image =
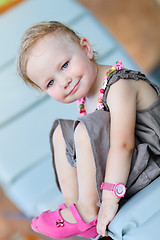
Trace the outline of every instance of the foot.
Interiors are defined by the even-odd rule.
[[[49,211],[43,213],[39,216],[36,224],[38,228],[40,233],[56,239],[62,238],[66,238],[78,235],[88,238],[93,238],[97,237],[98,234],[96,228],[97,222],[97,218],[92,221],[88,222],[89,223],[84,222],[79,213],[75,205],[73,204],[69,206],[69,208],[72,214],[75,218],[75,223],[71,223],[67,221],[74,219],[72,218],[69,219],[69,217],[70,216],[66,216],[69,220],[63,218],[62,215],[62,210],[58,209],[58,210],[53,212]]]
[[[77,209],[80,215],[83,220],[83,221],[87,223],[92,221],[97,218],[98,214],[98,206],[94,207],[96,208],[83,206],[82,205],[77,203],[76,206]],[[70,223],[76,223],[76,221],[72,213],[69,208],[62,209],[60,213],[64,220]]]

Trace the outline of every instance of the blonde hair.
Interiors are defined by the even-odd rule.
[[[76,43],[79,44],[80,37],[71,29],[65,25],[59,22],[55,21],[50,21],[48,22],[41,22],[34,25],[27,30],[22,38],[19,48],[18,54],[17,69],[20,76],[24,81],[26,84],[37,89],[41,90],[38,85],[35,84],[32,80],[28,78],[26,71],[26,67],[29,51],[37,42],[39,40],[45,36],[49,34],[54,34],[59,33],[63,34],[71,40]]]

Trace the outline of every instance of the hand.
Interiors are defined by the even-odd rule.
[[[98,215],[97,232],[104,237],[104,236],[108,236],[106,229],[108,225],[112,220],[116,214],[118,210],[119,205],[117,204],[119,203],[110,199],[105,201],[103,201],[100,208]]]

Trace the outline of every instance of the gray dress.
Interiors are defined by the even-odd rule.
[[[77,121],[69,120],[59,119],[54,122],[50,134],[50,142],[53,160],[53,165],[57,184],[60,190],[60,188],[56,171],[54,157],[54,147],[52,143],[52,137],[55,129],[60,124],[66,145],[66,153],[67,159],[71,166],[76,167],[76,154],[74,142],[74,131],[79,122],[82,122],[86,127],[91,143],[95,163],[96,169],[96,176],[97,190],[99,198],[99,202],[101,202],[101,197],[100,184],[104,181],[106,161],[110,145],[110,114],[108,106],[106,104],[106,99],[110,86],[120,79],[126,79],[143,80],[149,83],[158,92],[158,99],[152,106],[144,110],[139,110],[136,114],[135,137],[135,146],[132,157],[130,172],[126,186],[127,190],[125,197],[121,202],[123,203],[129,198],[142,189],[160,175],[160,87],[154,84],[147,79],[145,75],[140,72],[124,69],[120,70],[117,70],[111,73],[108,78],[108,83],[106,87],[103,99],[103,103],[105,106],[105,111],[100,110],[96,110],[92,113],[82,117],[79,117]]]

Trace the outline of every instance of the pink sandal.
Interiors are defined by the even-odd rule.
[[[43,213],[39,216],[37,221],[36,223],[38,230],[40,233],[53,238],[58,238],[58,239],[71,237],[75,235],[79,235],[88,238],[94,238],[99,235],[98,234],[96,228],[97,223],[97,219],[94,220],[88,223],[84,222],[81,217],[76,208],[75,204],[73,204],[69,207],[71,211],[77,222],[78,223],[70,223],[64,220],[61,215],[60,213],[60,209],[57,209],[59,210],[53,212],[49,211]]]
[[[31,228],[36,232],[41,233],[41,232],[38,227],[37,224],[38,218],[40,217],[36,217],[32,219]],[[58,210],[59,208],[61,210],[66,208],[66,206],[63,202],[60,206],[59,204]],[[50,212],[48,211],[50,210],[46,211],[44,212]],[[54,213],[53,211],[52,213]]]

